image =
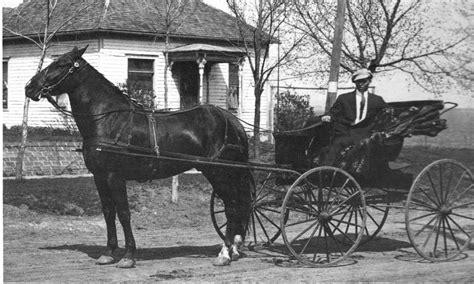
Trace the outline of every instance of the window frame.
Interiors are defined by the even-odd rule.
[[[155,58],[134,56],[128,56],[127,59],[127,81],[131,80],[130,79],[130,74],[139,74],[150,75],[151,79],[151,88],[154,92],[155,84],[154,85],[155,78],[155,72],[156,74],[155,67]],[[151,71],[149,70],[130,70],[130,61],[133,61],[131,60],[142,61],[147,61],[151,62]]]
[[[9,80],[9,66],[10,66],[8,57],[6,58],[4,57],[2,63],[3,61],[2,68],[2,76],[3,84],[2,82],[3,87],[2,100],[2,107],[4,111],[9,109],[9,88],[8,84]],[[5,63],[6,65],[6,73],[5,70]],[[5,97],[6,94],[6,99]]]

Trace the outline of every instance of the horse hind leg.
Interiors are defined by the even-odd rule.
[[[220,172],[204,173],[212,185],[214,189],[224,201],[227,224],[225,238],[223,247],[214,265],[227,265],[231,260],[237,260],[240,255],[238,251],[244,240],[249,222],[251,209],[251,198],[250,194],[252,186],[251,173],[247,171],[238,170],[231,173],[227,172]]]

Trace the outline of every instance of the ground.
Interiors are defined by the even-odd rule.
[[[95,260],[102,254],[106,241],[106,231],[97,195],[91,177],[31,180],[20,182],[13,180],[4,180],[3,230],[4,234],[4,281],[39,282],[131,281],[202,282],[257,282],[370,281],[396,281],[407,282],[437,281],[474,282],[474,249],[472,245],[459,260],[442,263],[429,263],[420,259],[414,252],[407,238],[403,211],[398,209],[392,210],[386,223],[377,238],[360,247],[351,256],[347,265],[329,268],[308,268],[290,258],[280,237],[270,249],[244,250],[244,257],[228,266],[216,267],[211,264],[220,249],[222,242],[212,226],[209,214],[210,187],[200,175],[184,175],[180,181],[180,197],[177,205],[170,202],[169,180],[142,183],[130,182],[128,188],[131,203],[133,228],[138,247],[136,269],[118,269],[114,265],[104,266],[95,265]],[[473,151],[407,149],[402,153],[401,160],[410,160],[416,155],[433,160],[441,156],[460,159],[472,169]],[[418,157],[413,171],[419,171],[423,162]],[[119,241],[122,248],[124,243],[122,232],[119,228]]]

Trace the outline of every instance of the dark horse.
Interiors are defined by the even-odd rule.
[[[93,175],[98,191],[107,228],[107,244],[104,254],[97,260],[97,264],[110,264],[116,262],[112,255],[118,246],[115,219],[117,215],[124,231],[126,252],[116,266],[124,268],[134,266],[136,246],[131,226],[131,217],[127,197],[126,180],[142,181],[169,177],[186,171],[194,167],[201,171],[224,202],[227,220],[225,241],[220,256],[238,258],[238,253],[234,245],[241,244],[245,235],[250,215],[252,180],[251,172],[244,168],[219,167],[192,162],[192,157],[202,157],[208,160],[217,159],[241,162],[248,162],[248,143],[246,133],[237,118],[226,111],[213,106],[199,106],[185,111],[158,113],[143,108],[123,93],[81,57],[87,48],[75,49],[64,54],[32,78],[25,88],[26,96],[36,101],[45,96],[54,106],[52,97],[67,93],[70,101],[72,115],[83,138],[83,156],[87,167]],[[182,158],[178,160],[166,159],[171,156]]]

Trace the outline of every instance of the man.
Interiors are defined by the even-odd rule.
[[[384,108],[389,106],[385,102],[382,97],[376,95],[368,92],[369,86],[373,76],[371,72],[367,69],[361,69],[353,73],[352,80],[356,87],[354,91],[340,95],[327,114],[321,117],[323,122],[334,122],[334,135],[328,151],[321,164],[333,166],[342,150],[351,145],[358,143],[362,139],[368,137],[376,115]]]

